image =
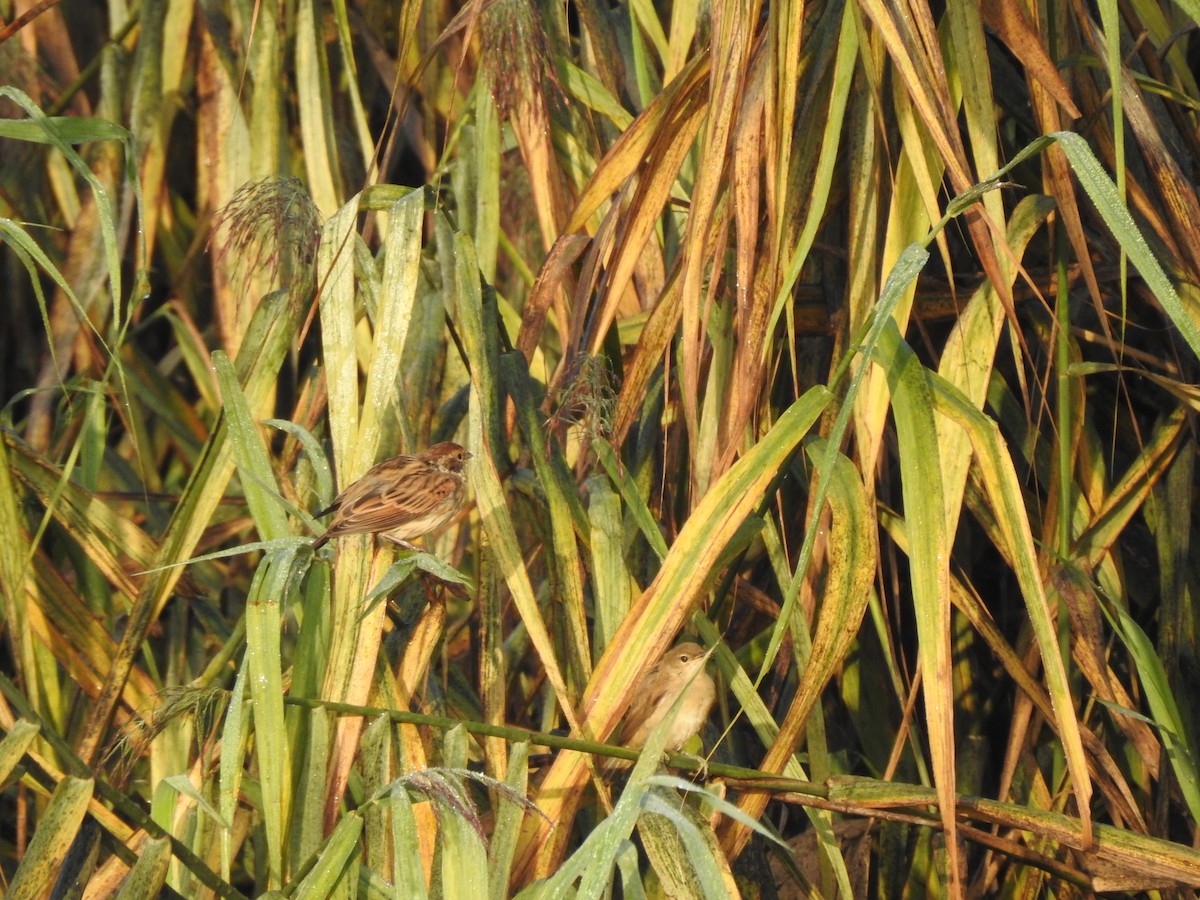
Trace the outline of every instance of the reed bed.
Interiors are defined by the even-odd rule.
[[[0,335],[0,580],[4,602],[0,710],[0,873],[10,896],[780,897],[1087,896],[1103,890],[1192,897],[1200,883],[1197,556],[1192,554],[1200,289],[1198,6],[1193,2],[644,2],[165,2],[0,6],[0,260],[7,309]],[[358,534],[311,549],[332,497],[381,459],[446,440],[470,451],[468,505],[416,552]],[[662,770],[660,734],[640,754],[611,744],[641,677],[682,634],[711,648],[719,700],[700,739]],[[597,771],[606,755],[638,760],[618,784]]]

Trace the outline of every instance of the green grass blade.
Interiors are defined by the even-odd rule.
[[[24,900],[48,896],[58,877],[63,863],[77,835],[93,796],[93,780],[66,776],[56,787],[45,810],[39,818],[38,826],[8,887],[8,897]]]

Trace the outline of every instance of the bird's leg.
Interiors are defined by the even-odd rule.
[[[436,591],[432,587],[427,573],[423,573],[425,577],[421,578],[422,587],[426,595],[427,601],[431,605],[439,599]],[[440,582],[440,578],[436,580]]]
[[[426,571],[421,571],[419,574],[427,597],[432,601],[433,595],[430,584],[431,580],[440,586],[442,595],[449,594],[461,600],[470,599],[470,595],[462,585],[455,582],[445,580],[437,575]]]
[[[420,548],[407,541],[393,537],[389,535],[384,535],[385,538],[395,544],[405,549],[415,552],[422,552]]]
[[[704,782],[708,780],[708,762],[705,756],[680,750],[674,754],[683,757],[693,764],[694,771],[690,773],[693,781]],[[669,758],[670,754],[664,754],[664,757]]]

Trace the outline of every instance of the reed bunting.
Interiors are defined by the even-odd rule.
[[[409,549],[416,550],[411,541],[444,527],[461,508],[467,496],[463,468],[471,454],[454,442],[439,442],[418,455],[399,455],[380,462],[339,494],[330,506],[317,515],[322,516],[334,511],[334,516],[328,528],[312,545],[315,551],[333,537],[348,534],[374,533]]]

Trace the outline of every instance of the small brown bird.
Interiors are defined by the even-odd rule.
[[[689,642],[678,645],[668,650],[640,681],[618,742],[628,748],[641,750],[652,730],[662,722],[681,693],[686,691],[686,696],[669,728],[664,750],[675,753],[694,735],[701,730],[716,699],[716,685],[704,668],[713,650],[706,651],[698,644]]]
[[[340,493],[329,507],[320,512],[318,517],[334,511],[334,516],[328,528],[312,545],[315,551],[333,537],[348,534],[375,533],[404,547],[416,549],[410,541],[440,529],[457,513],[465,501],[466,491],[463,469],[471,454],[454,442],[439,442],[418,455],[399,455],[380,462]]]

